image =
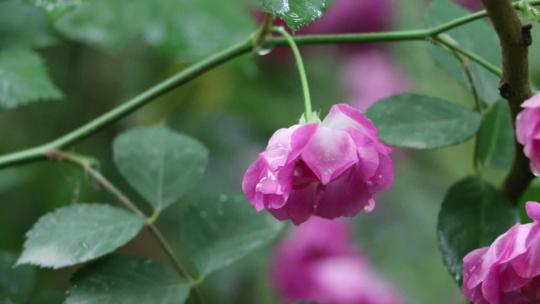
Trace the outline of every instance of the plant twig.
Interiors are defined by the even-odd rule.
[[[452,51],[456,52],[465,57],[477,63],[496,76],[501,77],[502,75],[502,70],[498,67],[486,60],[480,56],[472,52],[462,48],[447,37],[440,35],[433,37],[433,40],[443,45]]]
[[[274,17],[271,13],[266,13],[264,19],[264,20],[258,31],[256,31],[253,35],[252,42],[253,40],[253,47],[255,51],[256,49],[261,47],[261,45],[266,38],[270,31],[273,23],[273,19]]]
[[[241,55],[253,51],[252,39],[247,40],[215,54],[170,77],[129,100],[76,129],[48,143],[31,148],[10,153],[0,156],[0,168],[46,159],[47,153],[52,150],[60,150],[70,146],[99,131],[108,125],[112,124],[159,97],[176,88],[194,79],[208,71]],[[297,45],[314,44],[381,42],[406,41],[423,41],[431,39],[442,33],[482,18],[486,17],[486,11],[481,11],[455,19],[437,26],[426,29],[402,31],[350,34],[294,36]],[[287,40],[282,37],[269,37],[264,41],[265,46],[287,45]],[[482,59],[469,52],[462,53],[474,61]],[[530,1],[530,5],[540,5],[540,0]],[[512,6],[517,7],[517,2],[510,5],[510,11],[513,11]],[[497,70],[484,66],[493,72]]]
[[[475,104],[476,111],[481,114],[483,113],[483,108],[482,103],[479,97],[470,66],[470,63],[467,58],[454,50],[450,50],[454,56],[460,63],[463,69],[465,75],[467,79]],[[473,160],[473,168],[477,175],[480,175],[482,172],[482,164],[478,161],[479,145],[479,134],[477,134],[474,145]]]
[[[288,42],[290,48],[294,56],[298,70],[301,82],[302,91],[303,91],[305,111],[305,117],[307,122],[311,122],[312,113],[312,109],[310,93],[307,77],[301,54],[292,36],[288,33],[286,29],[282,27],[275,27],[271,31],[278,33],[284,37]]]
[[[502,52],[502,59],[503,73],[501,79],[500,89],[501,96],[508,100],[514,121],[521,109],[520,107],[522,102],[531,96],[528,65],[528,49],[532,41],[530,30],[530,25],[523,25],[520,20],[516,12],[513,8],[516,4],[508,0],[483,0],[484,5],[496,31],[499,38]],[[511,201],[516,205],[532,180],[533,176],[529,168],[529,162],[522,151],[522,147],[516,143],[518,153],[517,154],[512,167],[503,184],[502,189]],[[537,4],[537,0],[530,3]]]
[[[145,224],[149,230],[154,236],[171,262],[177,273],[188,281],[191,287],[200,299],[203,302],[197,281],[192,277],[177,257],[172,247],[154,223],[154,220],[150,220],[124,193],[113,184],[100,172],[93,167],[89,162],[85,161],[86,157],[57,150],[50,150],[47,155],[50,159],[63,160],[75,165],[80,168],[94,179],[100,185],[113,195],[118,201],[128,209],[145,220]]]

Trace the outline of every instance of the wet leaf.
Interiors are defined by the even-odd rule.
[[[89,304],[171,304],[184,303],[189,294],[189,285],[172,270],[147,259],[134,257],[120,256],[116,257],[110,257],[87,266],[76,273],[72,281],[74,285],[69,290],[66,304],[78,304],[82,303]]]
[[[93,204],[75,204],[57,210],[41,217],[28,233],[23,252],[16,265],[29,264],[57,269],[78,264],[97,258],[114,251],[134,238],[143,227],[144,221],[138,216],[118,208],[107,205]]]
[[[261,4],[267,12],[274,14],[284,20],[291,29],[296,30],[310,23],[323,16],[329,1],[327,0],[260,0]]]
[[[62,94],[54,85],[47,74],[46,68],[41,59],[37,54],[29,50],[19,49],[7,49],[0,52],[0,108],[13,108],[33,102],[44,100],[52,100],[61,98]]]
[[[200,276],[204,277],[211,273],[229,265],[260,247],[267,244],[276,237],[283,227],[283,223],[276,220],[268,214],[256,212],[243,196],[233,196],[221,195],[217,197],[192,198],[190,201],[180,205],[167,214],[168,223],[173,234],[171,238],[182,255],[188,257],[196,266]]]
[[[480,126],[481,116],[472,110],[439,98],[415,94],[405,94],[394,96],[376,103],[368,109],[367,115],[372,119],[378,129],[380,138],[389,145],[406,148],[425,149],[440,148],[459,144],[474,136]]]
[[[480,130],[478,134],[477,153],[476,157],[481,164],[487,168],[497,170],[504,170],[510,168],[513,162],[515,155],[515,143],[514,130],[511,113],[507,101],[499,101],[488,111],[483,120]]]
[[[177,201],[188,191],[194,187],[202,177],[208,163],[208,151],[200,142],[186,135],[174,131],[163,125],[158,125],[151,127],[133,129],[123,133],[117,137],[113,145],[114,159],[119,170],[133,188],[150,203],[156,212],[161,211]]]
[[[463,257],[470,252],[475,249],[490,245],[497,237],[506,231],[517,222],[517,215],[512,205],[501,192],[487,182],[477,177],[468,177],[452,185],[444,199],[438,218],[437,231],[439,246],[443,254],[444,261],[450,272],[459,283],[461,281]]]

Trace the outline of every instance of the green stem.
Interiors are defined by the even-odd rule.
[[[142,218],[146,220],[146,217],[142,211],[125,195],[117,188],[104,176],[98,171],[92,167],[89,163],[84,161],[85,157],[76,154],[64,152],[59,150],[51,150],[47,152],[47,156],[51,159],[68,161],[70,163],[78,167],[93,178],[104,188],[108,191],[121,203],[127,208]]]
[[[197,282],[189,273],[178,258],[176,256],[172,247],[154,223],[155,219],[149,218],[119,189],[113,184],[100,172],[91,166],[86,160],[87,158],[83,156],[65,152],[58,150],[49,150],[47,156],[51,159],[64,160],[80,168],[89,175],[100,185],[110,193],[123,205],[128,209],[145,220],[145,224],[163,249],[164,253],[168,256],[178,274],[183,277],[186,278],[197,295],[202,300],[202,298],[197,286]]]
[[[136,110],[168,92],[194,79],[208,71],[243,54],[248,53],[251,49],[251,40],[240,43],[209,57],[193,65],[165,80],[147,90],[122,104],[78,128],[46,144],[25,150],[0,156],[0,168],[42,159],[46,159],[47,153],[52,150],[60,150],[70,146],[75,143],[80,141],[128,115]]]
[[[161,82],[133,98],[76,129],[46,144],[0,156],[0,168],[46,159],[47,151],[63,149],[97,132],[103,128],[119,120],[158,97],[194,79],[208,71],[241,55],[253,50],[252,40],[242,42],[209,57]],[[421,41],[433,38],[439,34],[487,16],[485,11],[480,11],[469,15],[455,19],[441,25],[426,29],[370,33],[323,35],[311,35],[297,36],[293,38],[297,45],[318,44],[376,42],[412,41]],[[268,37],[263,44],[268,47],[288,44],[286,37]],[[460,49],[459,52],[480,64],[487,63],[478,56]],[[499,69],[489,64],[483,66],[493,72],[499,74]],[[540,5],[540,0],[530,1],[530,5]],[[516,1],[514,7],[519,6]]]
[[[478,95],[477,89],[474,80],[468,59],[456,51],[454,50],[450,50],[454,56],[460,63],[466,76],[468,82],[470,87],[471,93],[473,96],[476,111],[481,114],[483,113],[483,109],[481,101]],[[480,176],[482,173],[482,165],[480,161],[478,156],[479,152],[479,134],[477,134],[475,140],[474,144],[473,161],[473,168],[476,174]],[[456,43],[453,44],[457,45]]]
[[[440,35],[433,37],[435,41],[445,46],[451,50],[456,52],[473,61],[477,63],[496,76],[501,77],[502,75],[502,70],[495,65],[489,62],[480,56],[472,52],[462,48],[446,37]]]
[[[305,117],[307,122],[312,122],[312,109],[310,93],[307,77],[304,64],[299,50],[292,36],[282,27],[276,27],[271,30],[280,34],[287,40],[288,44],[292,51],[297,65],[304,97],[305,113]]]
[[[252,42],[253,40],[253,47],[255,51],[260,48],[267,35],[270,31],[273,23],[274,16],[270,13],[266,13],[265,16],[264,20],[258,31],[256,31],[253,35]]]
[[[501,95],[508,100],[514,122],[521,111],[521,104],[533,94],[530,87],[529,62],[529,47],[532,41],[530,26],[523,24],[520,18],[513,9],[520,3],[507,0],[483,0],[484,6],[487,10],[494,29],[499,38],[501,49],[503,72],[500,89]],[[532,181],[534,177],[530,170],[529,161],[523,151],[522,147],[516,140],[515,144],[517,153],[512,166],[502,185],[502,190],[511,201],[517,206],[521,197]],[[530,4],[538,4],[538,1],[531,1]]]

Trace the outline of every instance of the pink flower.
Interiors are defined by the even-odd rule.
[[[393,62],[381,52],[371,51],[364,51],[351,56],[344,62],[343,80],[347,95],[351,99],[354,106],[363,112],[365,111],[378,100],[400,93],[408,89],[409,85],[405,77]]]
[[[280,220],[290,219],[297,225],[314,215],[330,219],[343,216],[354,216],[363,209],[371,210],[374,206],[374,194],[389,187],[393,179],[392,161],[389,156],[391,150],[379,141],[377,131],[371,121],[357,110],[346,104],[338,104],[333,106],[326,118],[320,123],[303,124],[277,130],[270,139],[265,151],[259,154],[258,158],[247,170],[243,179],[242,188],[250,203],[259,211],[265,209]]]
[[[537,94],[527,100],[522,104],[523,110],[518,116],[516,122],[517,141],[524,146],[524,154],[529,158],[531,166],[531,171],[536,174],[540,174],[540,94]]]
[[[483,4],[481,0],[454,0],[455,2],[472,11],[476,11],[481,10],[484,8]]]
[[[290,302],[301,301],[315,301],[326,304],[396,304],[401,303],[399,295],[388,283],[380,279],[357,249],[351,244],[348,227],[345,222],[336,220],[332,221],[314,217],[304,224],[295,229],[291,235],[280,245],[272,265],[272,278],[279,293]]]
[[[531,304],[540,303],[540,257],[539,253],[540,245],[540,203],[527,201],[526,208],[527,213],[535,222],[527,224],[516,224],[505,233],[497,238],[491,246],[478,249],[471,252],[464,258],[462,291],[469,300],[476,304]]]

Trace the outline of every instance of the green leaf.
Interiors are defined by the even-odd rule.
[[[155,126],[130,130],[117,137],[113,145],[114,159],[119,170],[133,188],[137,190],[152,206],[157,213],[161,211],[175,202],[195,186],[202,177],[208,162],[208,151],[200,142],[188,136],[175,132],[162,124]]]
[[[513,162],[515,155],[514,131],[510,109],[506,101],[498,101],[485,115],[478,135],[477,152],[476,158],[481,164],[487,168],[497,170],[504,170],[510,168]]]
[[[479,114],[469,109],[438,98],[415,94],[404,94],[394,96],[376,103],[368,109],[367,115],[372,119],[378,129],[380,138],[390,145],[407,148],[424,149],[440,148],[461,143],[473,136],[479,129],[481,118]]]
[[[213,199],[203,198],[181,205],[167,213],[166,218],[172,227],[169,231],[173,231],[172,239],[183,256],[189,257],[198,270],[200,276],[204,277],[211,273],[231,264],[258,248],[267,244],[276,237],[283,227],[283,223],[276,220],[266,213],[257,213],[251,205],[241,196],[230,197],[225,195],[221,195]]]
[[[0,304],[16,304],[9,298],[0,296]]]
[[[90,304],[171,304],[184,303],[189,294],[189,285],[173,271],[158,264],[148,259],[132,257],[110,257],[104,260],[94,263],[77,272],[72,280],[73,285],[68,292],[68,297],[65,304],[77,304],[81,303]]]
[[[21,170],[17,170],[16,168],[4,169],[0,170],[0,195],[7,191],[25,182],[28,178],[28,174]]]
[[[59,304],[64,303],[66,296],[65,298],[64,292],[59,291],[55,290],[50,290],[44,289],[46,290],[42,290],[37,294],[39,295],[34,296],[30,302],[30,304]]]
[[[4,298],[16,302],[27,302],[33,293],[36,282],[36,277],[35,268],[28,266],[23,266],[14,268],[17,259],[17,255],[4,251],[0,251],[0,299]]]
[[[52,99],[60,99],[62,96],[61,92],[56,88],[47,75],[46,69],[40,57],[32,51],[19,49],[11,49],[0,51],[0,108],[14,108],[18,106],[41,100]]]
[[[259,0],[266,11],[279,17],[285,21],[290,28],[296,31],[301,27],[310,23],[323,16],[329,2],[328,0]]]
[[[475,249],[490,245],[497,237],[509,229],[517,220],[516,212],[510,203],[503,194],[487,182],[477,177],[468,177],[453,185],[444,198],[438,218],[437,231],[439,246],[443,254],[445,264],[458,283],[461,279],[462,267],[462,261],[465,255]]]
[[[208,55],[245,39],[256,27],[243,2],[239,0],[224,1],[206,0],[162,0],[158,1],[136,0],[94,0],[85,2],[74,10],[63,14],[55,25],[59,31],[72,39],[88,43],[108,52],[115,53],[125,48],[127,44],[136,38],[141,38],[164,54],[180,62],[192,61]]]
[[[494,30],[484,21],[480,20],[454,29],[446,33],[462,47],[479,55],[493,64],[500,65],[501,61],[500,48],[498,40]],[[474,82],[481,100],[489,104],[497,102],[500,98],[498,90],[499,82],[498,77],[492,74],[476,63],[471,62],[471,69],[473,76]],[[457,5],[450,0],[434,0],[430,6],[426,13],[426,25],[431,26],[439,25],[450,20],[470,14],[470,12]],[[428,49],[438,65],[449,73],[461,84],[467,89],[469,89],[469,84],[466,78],[460,63],[449,50],[444,53],[432,46]]]
[[[38,221],[28,233],[23,252],[16,265],[27,264],[32,264],[44,267],[50,267],[55,269],[78,264],[97,258],[114,251],[134,238],[142,228],[144,224],[143,219],[129,212],[108,205],[94,204],[75,204],[57,210],[42,217]]]
[[[11,1],[0,1],[0,40],[3,47],[19,47],[24,48],[43,47],[48,46],[56,42],[57,40],[52,33],[48,18],[44,12],[38,8],[22,3]]]

